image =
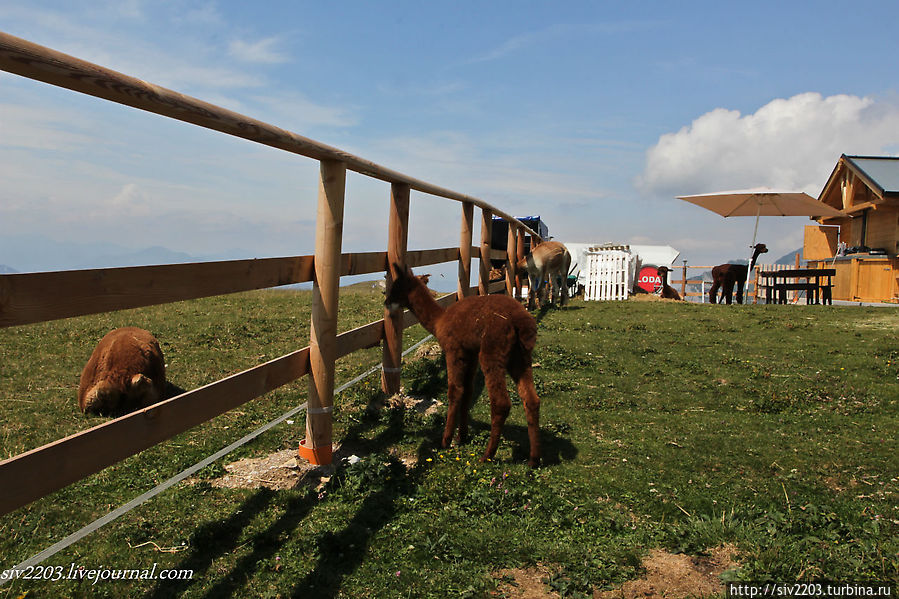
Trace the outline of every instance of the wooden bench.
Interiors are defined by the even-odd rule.
[[[759,273],[760,278],[771,281],[764,284],[766,303],[787,303],[787,291],[794,290],[806,292],[806,304],[819,303],[832,304],[832,278],[836,273],[836,269],[789,269],[777,271],[767,271]],[[796,281],[787,283],[787,279],[805,279],[804,282]]]

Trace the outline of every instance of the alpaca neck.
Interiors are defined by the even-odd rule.
[[[751,271],[755,265],[757,259],[760,254],[760,253],[757,249],[753,254],[750,260],[748,269]]]
[[[431,294],[428,288],[423,284],[419,284],[409,293],[408,297],[411,309],[416,316],[423,327],[431,334],[435,334],[437,322],[439,321],[445,311],[445,309],[438,304]]]

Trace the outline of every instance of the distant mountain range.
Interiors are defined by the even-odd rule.
[[[0,273],[31,272],[166,264],[252,258],[253,252],[236,249],[213,255],[193,255],[159,246],[136,249],[103,242],[60,242],[40,236],[0,236]]]

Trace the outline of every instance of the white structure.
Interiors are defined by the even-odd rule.
[[[637,264],[637,258],[631,252],[628,246],[607,246],[593,246],[584,253],[586,259],[586,271],[585,300],[626,300],[633,286],[633,280]]]
[[[636,245],[618,245],[607,243],[603,244],[595,243],[570,243],[566,242],[565,245],[572,257],[571,274],[577,276],[578,284],[587,287],[587,252],[594,248],[600,249],[618,247],[628,248],[632,255],[636,256],[639,263],[635,268],[633,284],[636,283],[636,275],[641,265],[666,266],[672,268],[680,253],[670,246]]]

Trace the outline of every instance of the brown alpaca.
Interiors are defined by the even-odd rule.
[[[527,276],[529,280],[528,303],[528,309],[534,309],[537,296],[544,290],[544,285],[550,285],[550,303],[554,303],[558,292],[559,302],[563,307],[567,302],[568,298],[567,276],[570,268],[571,257],[563,243],[552,241],[547,241],[536,246],[533,251],[519,261],[516,266],[517,276]],[[541,308],[544,301],[541,295]]]
[[[672,270],[664,266],[660,266],[657,270],[662,285],[660,293],[660,297],[668,299],[678,300],[682,300],[678,292],[668,284],[667,277],[667,273]]]
[[[717,294],[720,287],[722,294],[722,299],[728,304],[732,304],[732,296],[735,283],[737,287],[736,300],[738,304],[743,304],[743,290],[748,274],[754,266],[757,258],[760,254],[768,251],[765,244],[760,243],[753,246],[754,250],[749,265],[735,264],[724,264],[716,266],[711,270],[713,280],[709,292],[709,299],[712,304],[717,303]]]
[[[152,334],[145,330],[133,327],[125,327],[113,330],[103,337],[91,355],[81,374],[78,396],[78,402],[82,412],[104,414],[125,413],[154,404],[164,398],[166,384],[164,359],[158,342]]]
[[[441,445],[449,447],[457,420],[459,442],[464,443],[468,437],[468,423],[476,372],[479,363],[484,376],[491,407],[491,435],[481,462],[493,458],[498,446],[502,429],[511,408],[510,398],[506,385],[505,372],[511,376],[524,403],[530,446],[529,466],[536,467],[540,462],[539,417],[540,401],[535,389],[532,373],[532,353],[536,343],[537,328],[535,319],[514,299],[505,295],[469,296],[445,309],[436,302],[427,286],[427,276],[417,277],[407,268],[394,265],[396,276],[384,304],[393,312],[404,306],[411,309],[425,329],[435,335],[446,356],[448,387],[448,413]]]

